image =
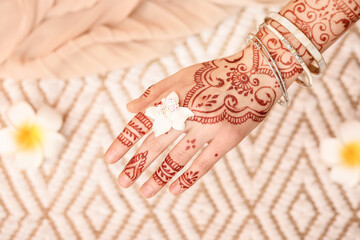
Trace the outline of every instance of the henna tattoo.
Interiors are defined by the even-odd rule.
[[[142,172],[144,170],[144,166],[146,162],[148,153],[148,151],[146,151],[135,155],[129,162],[125,168],[124,171],[127,176],[133,181],[138,178],[138,177]]]
[[[153,86],[148,87],[144,93],[141,95],[146,98],[147,97],[149,96],[151,92],[151,88]]]
[[[137,135],[137,134],[127,127],[126,126],[117,138],[121,143],[127,147],[129,147],[133,146],[135,142],[139,139],[139,137],[145,134],[145,132],[137,125],[132,121],[130,121],[128,125],[129,126],[133,128],[134,130],[140,134],[140,136]]]
[[[139,120],[139,123],[135,123],[132,119],[128,124],[128,126],[124,128],[117,138],[124,146],[129,147],[133,146],[136,141],[142,136],[146,134],[146,132],[140,124],[144,125],[147,129],[148,130],[152,127],[152,123],[150,119],[146,117],[143,113],[139,113],[133,118]]]
[[[350,0],[296,0],[289,3],[288,7],[281,12],[282,15],[287,18],[295,24],[312,42],[320,51],[324,50],[340,36],[355,22],[360,19],[360,5],[358,1]]]
[[[152,128],[153,125],[151,120],[144,114],[140,112],[136,115],[135,114],[135,118],[139,120],[148,130]]]
[[[177,163],[169,156],[168,154],[164,161],[158,169],[153,175],[153,178],[158,185],[164,186],[177,172],[181,170],[184,166]]]
[[[137,124],[132,121],[130,121],[128,125],[130,126],[141,135],[141,136],[146,134],[146,132],[142,130],[142,128]]]
[[[161,104],[162,104],[161,100],[160,102],[154,103],[155,108],[156,107]]]
[[[360,19],[360,3],[356,1],[352,0],[346,0],[348,1],[340,0],[333,0],[334,2],[334,6],[339,10],[343,12],[348,18],[351,22],[355,22]]]
[[[282,74],[283,79],[287,79],[291,78],[297,74],[301,73],[303,70],[300,64],[296,60],[291,53],[282,42],[282,41],[275,36],[270,34],[271,32],[267,28],[263,28],[256,34],[262,41],[268,50],[273,59],[275,60],[279,69]],[[289,32],[284,32],[284,28],[278,27],[281,25],[273,26],[285,36]],[[297,48],[301,47],[300,43],[297,45],[292,46],[297,49]],[[272,77],[275,77],[270,69],[269,69]]]
[[[131,141],[122,134],[124,133],[121,133],[117,138],[121,143],[127,147],[131,147],[133,144],[133,142]]]
[[[125,135],[127,135],[135,141],[140,137],[138,136],[128,128],[126,127],[125,127],[122,133]],[[130,121],[129,126],[131,126],[132,121],[131,123]]]
[[[280,92],[278,83],[276,83],[274,74],[261,54],[251,43],[233,59],[225,58],[204,63],[194,74],[195,85],[188,91],[183,102],[183,106],[188,108],[196,115],[188,119],[188,121],[195,121],[205,124],[215,124],[226,120],[232,124],[242,124],[249,120],[260,122],[266,117]],[[360,6],[359,1],[349,0],[293,0],[280,13],[295,24],[298,28],[306,34],[319,50],[324,50],[356,21],[360,18]],[[266,46],[277,65],[285,81],[291,81],[304,70],[291,53],[276,36],[266,28],[262,28],[257,35]],[[308,64],[312,60],[311,56],[300,42],[293,38],[291,42],[294,47]],[[291,39],[292,34],[277,22],[271,20],[272,25],[287,38]]]
[[[231,81],[232,83],[228,90],[235,89],[238,93],[239,94],[244,94],[244,96],[246,96],[250,93],[251,94],[253,94],[253,87],[259,85],[259,80],[256,78],[252,79],[247,75],[240,72],[238,68],[242,66],[239,65],[235,68],[230,68],[231,72],[227,73],[227,76],[229,76],[229,78],[227,78],[227,81]],[[219,95],[215,95],[216,97]]]
[[[190,187],[195,183],[198,178],[198,175],[199,171],[195,171],[195,172],[192,171],[184,173],[179,179],[179,182],[180,188],[186,189]]]
[[[188,149],[194,148],[197,146],[195,145],[196,139],[191,139],[193,140],[187,140],[187,144],[190,144],[186,146],[185,150],[190,150]]]
[[[233,124],[241,124],[250,119],[254,121],[259,122],[264,119],[275,102],[276,96],[275,90],[269,86],[259,86],[259,76],[264,75],[270,77],[274,77],[272,72],[267,65],[267,64],[260,60],[259,55],[259,51],[252,46],[253,60],[251,66],[241,62],[242,58],[237,58],[237,68],[230,68],[230,72],[224,72],[224,68],[230,62],[236,62],[226,59],[222,59],[218,62],[212,61],[204,63],[202,67],[194,75],[196,85],[185,95],[184,106],[190,108],[196,115],[188,119],[190,121],[197,121],[204,124],[213,124],[221,121],[226,120]],[[257,104],[254,106],[243,105],[249,100],[245,99],[251,95],[255,99]],[[238,81],[245,82],[241,85]]]

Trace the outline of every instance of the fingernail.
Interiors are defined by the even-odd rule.
[[[108,164],[109,163],[113,162],[113,158],[114,158],[112,153],[110,152],[112,151],[107,150],[104,155],[105,160]]]
[[[149,186],[145,186],[141,189],[141,193],[144,197],[148,198],[152,196],[153,196],[154,192],[153,193],[153,188]]]
[[[132,183],[130,179],[126,176],[122,174],[121,174],[118,180],[120,186],[125,187],[123,188],[128,188],[131,184]]]
[[[180,189],[179,185],[175,185],[172,189],[171,187],[171,190],[170,190],[172,194],[177,195],[181,193],[181,189]]]

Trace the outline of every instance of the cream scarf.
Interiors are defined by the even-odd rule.
[[[206,29],[212,27],[236,11],[244,4],[249,4],[248,1],[238,0],[1,0],[0,5],[0,77],[5,78],[9,77],[17,79],[32,78],[66,78],[100,73],[141,63],[157,57],[170,51],[178,40]]]

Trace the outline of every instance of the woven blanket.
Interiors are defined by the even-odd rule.
[[[67,79],[2,79],[0,83],[0,112],[12,103],[21,100],[27,100],[36,110],[44,103],[51,105],[63,115],[64,123],[61,132],[67,139],[67,144],[59,158],[45,161],[39,170],[22,172],[12,168],[7,159],[0,157],[0,239],[118,239],[122,240],[167,239],[181,240],[190,239],[223,240],[236,239],[327,239],[360,239],[360,188],[346,188],[332,182],[327,168],[320,159],[319,144],[322,138],[335,137],[340,123],[348,119],[360,118],[360,24],[354,27],[325,53],[328,69],[316,79],[312,89],[307,89],[294,85],[290,87],[291,105],[286,108],[276,106],[262,124],[212,168],[203,178],[179,197],[172,196],[166,188],[150,200],[142,199],[137,189],[152,175],[164,158],[165,153],[147,169],[130,189],[119,188],[115,179],[135,151],[137,146],[115,165],[106,165],[102,154],[132,116],[126,109],[125,103],[141,94],[148,86],[188,65],[231,54],[242,49],[244,34],[256,31],[256,27],[270,9],[260,6],[244,7],[213,28],[186,38],[170,54],[143,64],[98,75]],[[4,126],[3,114],[0,114],[0,128]]]

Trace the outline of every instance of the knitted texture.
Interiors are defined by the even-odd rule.
[[[276,105],[264,122],[214,166],[203,178],[179,197],[174,197],[165,189],[149,200],[142,199],[137,189],[151,176],[165,158],[167,151],[146,170],[130,189],[122,189],[116,185],[116,177],[135,152],[137,145],[116,165],[107,165],[103,158],[103,153],[132,116],[126,109],[125,103],[141,94],[148,86],[188,65],[231,54],[241,49],[245,33],[256,31],[255,26],[261,22],[266,13],[262,6],[245,8],[228,18],[216,27],[186,39],[167,56],[133,67],[81,78],[63,79],[23,80],[3,79],[0,83],[0,112],[14,102],[25,99],[37,109],[45,103],[54,107],[64,115],[64,124],[60,132],[69,140],[59,159],[46,160],[39,170],[31,172],[21,172],[12,168],[7,158],[0,157],[0,239],[142,239],[190,239],[223,240],[234,239],[355,239],[360,236],[360,188],[348,189],[331,182],[327,167],[322,163],[319,153],[319,143],[323,138],[336,136],[339,125],[347,119],[360,119],[360,28],[358,24],[325,53],[328,69],[314,80],[313,89],[302,88],[294,83],[289,90],[291,103],[287,109]],[[0,127],[4,127],[4,115],[0,114]],[[186,170],[186,166],[177,176]]]

